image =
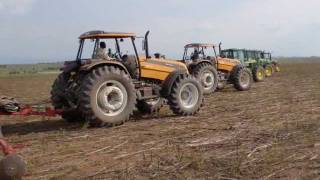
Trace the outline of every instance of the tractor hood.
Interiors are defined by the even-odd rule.
[[[241,62],[239,60],[235,59],[223,58],[219,57],[217,58],[218,62],[218,69],[221,70],[229,72],[231,72],[236,65],[241,64]]]
[[[229,65],[233,64],[236,65],[242,63],[240,61],[236,59],[224,58],[218,57],[219,64],[220,63],[231,64]]]
[[[175,68],[180,70],[184,69],[184,70],[188,71],[188,70],[185,64],[176,60],[170,59],[151,58],[146,59],[145,57],[139,57],[141,63],[146,64],[155,64],[164,66],[172,68]]]
[[[140,62],[141,66],[141,76],[144,78],[150,78],[154,79],[165,80],[168,76],[171,73],[175,71],[180,71],[188,73],[188,70],[185,64],[177,61],[177,60],[162,59],[154,58],[150,58],[146,59],[145,57],[139,57]]]

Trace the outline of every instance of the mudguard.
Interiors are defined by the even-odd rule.
[[[83,65],[80,67],[80,71],[90,71],[90,70],[95,68],[98,67],[102,66],[111,65],[116,66],[123,70],[127,73],[130,74],[126,67],[120,62],[119,62],[115,60],[87,60],[89,61],[88,63]]]
[[[216,63],[215,63],[211,60],[198,60],[200,61],[193,62],[189,64],[188,63],[188,68],[191,73],[195,67],[202,63],[208,63],[212,65],[216,68]]]
[[[231,72],[230,73],[228,80],[229,82],[233,82],[234,77],[235,73],[239,70],[237,69],[242,69],[246,67],[241,64],[237,64],[239,65],[234,66]]]
[[[76,70],[80,67],[80,63],[77,61],[65,61],[63,66],[60,70],[66,73],[68,73]]]
[[[162,84],[162,87],[160,93],[162,97],[167,98],[171,93],[172,87],[176,79],[181,75],[187,74],[186,73],[186,72],[181,70],[178,70],[171,72],[169,75]]]

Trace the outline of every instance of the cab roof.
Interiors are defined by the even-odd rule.
[[[133,33],[116,32],[109,32],[97,30],[96,31],[92,31],[86,32],[81,35],[80,35],[79,39],[86,39],[103,38],[126,38],[135,37],[137,36]]]
[[[248,51],[253,52],[257,52],[261,53],[265,51],[260,50],[246,49],[232,48],[228,49],[224,49],[221,51],[246,51],[250,52]]]
[[[202,47],[215,47],[215,45],[214,44],[200,43],[193,43],[185,45],[185,48],[190,48],[199,47],[197,48]]]
[[[228,48],[230,49],[224,49],[221,51],[249,51],[246,49],[232,48]]]

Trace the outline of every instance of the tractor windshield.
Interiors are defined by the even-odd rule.
[[[132,38],[109,38],[107,39],[97,38],[95,39],[81,39],[80,41],[80,45],[77,57],[77,60],[96,59],[121,59],[123,55],[137,55],[135,51],[134,39]]]
[[[245,58],[244,51],[240,50],[235,50],[237,51],[233,51],[233,58],[236,59],[243,61],[245,60]]]
[[[257,57],[256,58],[256,53],[253,51],[247,51],[248,60],[249,59],[256,59]]]
[[[263,53],[264,58],[270,60],[271,60],[271,54],[269,53]]]
[[[187,47],[189,48],[185,48],[184,57],[183,55],[183,60],[188,60],[205,59],[211,59],[211,57],[216,57],[216,52],[214,48],[215,47]]]
[[[233,51],[229,50],[223,50],[222,52],[221,50],[221,55],[222,57],[231,58],[233,59],[234,58],[233,53]]]

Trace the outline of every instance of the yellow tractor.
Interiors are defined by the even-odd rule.
[[[213,92],[217,89],[222,89],[226,83],[232,83],[237,90],[242,91],[249,90],[251,86],[252,82],[252,75],[249,69],[242,65],[239,60],[226,58],[217,55],[216,48],[215,44],[193,43],[191,44],[187,44],[184,48],[183,62],[187,65],[189,72],[191,73],[200,81],[203,88],[204,94],[209,94]],[[219,45],[219,53],[221,50],[221,42]]]
[[[118,125],[129,119],[136,107],[141,111],[152,113],[160,109],[165,98],[174,114],[185,116],[194,115],[200,108],[203,101],[203,92],[201,86],[196,79],[189,75],[186,65],[180,62],[164,60],[150,57],[148,46],[148,36],[149,32],[146,33],[143,46],[146,53],[145,57],[139,56],[137,48],[135,44],[136,35],[131,33],[107,32],[103,31],[90,31],[79,36],[80,44],[77,55],[76,60],[72,61],[66,61],[61,73],[57,78],[52,86],[51,97],[53,106],[57,109],[63,110],[62,116],[66,121],[71,122],[82,120],[87,120],[93,126]]]

